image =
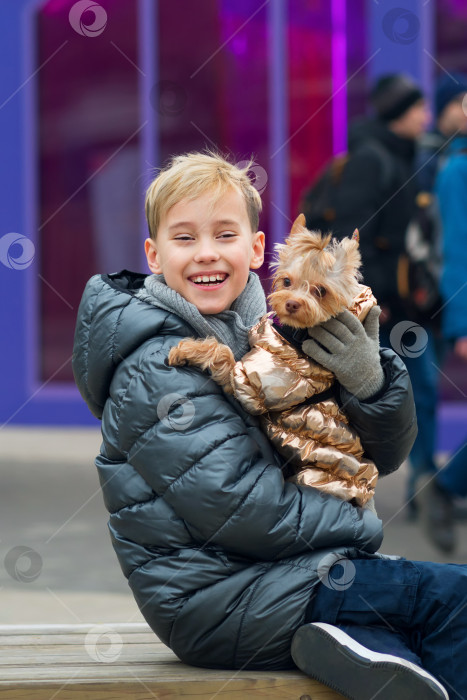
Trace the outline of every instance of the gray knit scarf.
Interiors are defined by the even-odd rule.
[[[196,306],[186,300],[176,291],[168,287],[162,274],[157,275],[153,274],[145,278],[144,286],[135,295],[140,299],[152,304],[157,307],[174,313],[189,324],[201,339],[212,335],[220,342],[229,346],[238,361],[250,348],[248,340],[249,329],[266,313],[266,301],[259,277],[251,271],[245,288],[229,309],[214,315],[204,315],[200,313]]]

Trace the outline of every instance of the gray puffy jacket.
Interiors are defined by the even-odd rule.
[[[194,331],[180,318],[134,297],[145,276],[125,271],[114,275],[94,276],[87,284],[78,314],[73,361],[75,380],[92,413],[102,420],[103,443],[96,461],[107,510],[112,541],[123,571],[144,617],[158,636],[186,663],[213,668],[284,669],[292,667],[290,644],[293,633],[303,622],[311,594],[333,556],[366,557],[377,550],[382,540],[381,521],[372,513],[311,488],[283,482],[280,459],[258,426],[257,419],[245,413],[236,400],[226,396],[208,375],[193,368],[169,367],[167,361],[168,349]],[[383,475],[395,469],[406,458],[417,432],[410,382],[403,364],[392,351],[383,350],[387,379],[385,389],[373,401],[361,402],[344,392],[345,408],[359,430],[363,444]]]

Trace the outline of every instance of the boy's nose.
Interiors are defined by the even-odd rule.
[[[197,262],[201,262],[214,261],[219,259],[219,254],[212,245],[208,244],[201,244],[195,254],[194,259]]]

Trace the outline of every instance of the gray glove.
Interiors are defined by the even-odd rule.
[[[379,351],[379,317],[381,310],[379,306],[374,306],[369,312],[363,324],[348,310],[342,311],[338,316],[307,330],[311,339],[303,342],[302,350],[314,360],[334,373],[337,379],[344,388],[361,400],[368,398],[377,393],[382,387],[384,383],[384,373],[381,365]]]

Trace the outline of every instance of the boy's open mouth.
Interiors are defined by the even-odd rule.
[[[194,284],[202,286],[211,286],[213,287],[218,286],[224,282],[227,279],[228,275],[227,273],[214,273],[210,275],[202,275],[192,276],[188,279]]]

